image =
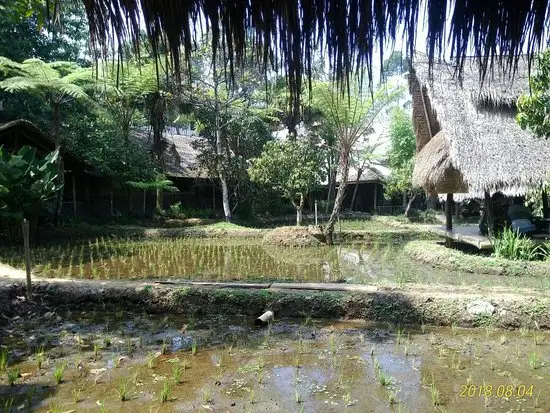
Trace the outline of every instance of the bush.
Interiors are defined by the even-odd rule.
[[[500,258],[504,258],[514,260],[518,260],[531,261],[545,259],[548,255],[548,249],[540,245],[534,244],[527,236],[509,228],[505,228],[502,232],[492,239],[495,257]]]
[[[415,209],[410,209],[408,217],[411,222],[415,222],[429,224],[436,224],[440,222],[436,217],[436,211],[432,209],[428,209],[424,211],[422,211]]]

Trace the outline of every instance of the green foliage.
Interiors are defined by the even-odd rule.
[[[504,258],[514,260],[519,260],[530,261],[539,260],[543,258],[547,255],[547,251],[540,245],[535,244],[525,235],[513,230],[510,228],[505,228],[502,232],[492,239],[495,257],[500,258]]]
[[[306,197],[308,193],[317,187],[321,180],[319,164],[320,160],[314,148],[302,141],[273,141],[266,143],[260,157],[252,160],[252,164],[248,171],[253,182],[272,187],[285,197],[290,200],[297,209],[300,205],[298,199]]]
[[[391,170],[391,174],[386,184],[385,193],[386,199],[404,192],[410,194],[419,193],[421,188],[413,188],[412,183],[412,174],[414,167],[414,158],[416,150],[416,140],[410,116],[407,112],[400,108],[395,108],[391,115],[389,128],[390,146],[388,157],[388,164]]]
[[[0,59],[0,69],[7,78],[0,82],[0,88],[9,93],[17,93],[22,91],[33,90],[44,93],[47,99],[62,103],[72,99],[87,97],[85,90],[74,82],[78,79],[80,74],[84,73],[82,69],[75,63],[69,62],[57,62],[47,63],[39,59],[34,58],[25,60],[20,64],[4,57]]]
[[[529,128],[535,135],[545,138],[550,138],[550,48],[538,56],[538,73],[530,77],[530,92],[521,95],[517,102],[518,112],[516,119],[520,126],[524,129]]]
[[[57,175],[57,165],[58,151],[52,152],[42,159],[37,156],[35,148],[25,146],[16,154],[10,154],[4,148],[0,146],[0,216],[20,220],[25,217],[34,218],[47,201],[52,198],[61,187],[58,182]]]
[[[400,51],[394,51],[388,59],[384,60],[383,65],[383,72],[386,77],[397,75],[407,72],[409,68],[410,63],[410,59],[407,57],[403,57],[403,53]]]
[[[156,180],[144,182],[128,181],[127,184],[134,188],[145,190],[155,190],[159,189],[165,191],[178,192],[178,188],[174,186],[172,181],[164,178],[163,176],[159,176]]]
[[[68,1],[58,2],[39,0],[3,0],[0,4],[0,52],[0,56],[5,56],[12,60],[21,61],[31,56],[49,61],[79,61],[86,62],[86,55],[88,43],[88,28],[83,2]],[[50,5],[49,16],[57,14],[63,27],[55,24],[48,27],[46,6]]]

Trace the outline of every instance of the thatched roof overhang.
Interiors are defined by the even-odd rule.
[[[478,196],[486,192],[503,191],[520,194],[548,179],[550,174],[550,146],[547,141],[535,138],[531,132],[521,129],[515,121],[515,101],[521,92],[528,91],[527,60],[520,60],[519,70],[514,77],[496,69],[483,83],[479,77],[479,64],[474,58],[465,61],[461,76],[457,75],[454,65],[443,62],[434,64],[432,74],[427,60],[417,56],[414,71],[409,78],[411,84],[417,82],[426,87],[426,97],[435,111],[428,116],[435,116],[443,132],[436,135],[417,154],[413,181],[431,192],[466,192]],[[454,182],[458,182],[453,169],[459,172],[464,187],[459,191]],[[413,106],[422,106],[421,99],[413,97]],[[419,133],[427,133],[425,129]]]
[[[211,33],[213,54],[226,53],[230,72],[252,55],[261,66],[272,64],[284,69],[293,95],[293,105],[297,105],[304,75],[311,76],[315,52],[320,49],[329,58],[332,69],[337,79],[344,80],[356,70],[365,68],[371,78],[375,48],[384,46],[398,37],[404,39],[409,55],[413,52],[421,17],[427,22],[427,54],[430,62],[442,55],[447,42],[453,56],[458,58],[460,67],[466,54],[472,51],[478,56],[483,56],[480,72],[484,74],[495,58],[503,57],[509,70],[514,68],[518,54],[526,52],[530,55],[548,45],[548,29],[550,25],[550,2],[543,0],[508,1],[490,0],[475,2],[468,0],[285,0],[264,0],[260,1],[238,0],[82,0],[89,22],[92,44],[106,52],[123,50],[119,46],[130,40],[138,46],[144,27],[156,57],[168,49],[177,70],[183,60],[188,60],[203,28]],[[380,63],[385,57],[380,52]]]
[[[450,146],[442,130],[427,143],[417,155],[415,162],[415,166],[412,177],[414,186],[425,188],[426,192],[433,196],[439,193],[459,193],[468,192],[468,188],[464,181],[461,172],[454,167],[450,154]]]

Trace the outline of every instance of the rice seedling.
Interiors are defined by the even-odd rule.
[[[508,343],[509,341],[508,337],[504,334],[502,335],[501,335],[499,339],[499,343],[500,345],[504,345]]]
[[[9,352],[7,347],[0,347],[0,372],[4,372],[7,368],[8,364],[8,354]]]
[[[429,340],[431,345],[434,346],[437,344],[437,338],[436,336],[433,332],[431,333],[430,334]]]
[[[32,406],[33,400],[37,390],[36,385],[32,385],[29,389],[25,394],[25,400],[28,408],[30,408]]]
[[[484,327],[486,328],[485,329],[486,337],[490,337],[496,330],[495,326],[493,325],[488,325]]]
[[[346,392],[342,397],[342,399],[345,405],[346,406],[348,407],[353,406],[354,402],[352,399],[351,393],[349,389],[348,388]]]
[[[59,402],[55,401],[53,401],[49,403],[48,408],[48,412],[51,413],[62,413],[63,411],[62,407]]]
[[[533,336],[533,341],[534,345],[540,345],[544,343],[545,339],[545,334],[541,332],[542,333],[534,333]]]
[[[426,326],[422,320],[422,322],[420,327],[421,329],[421,333],[424,334],[426,333]]]
[[[336,355],[336,354],[338,350],[338,344],[335,336],[333,332],[329,337],[329,346],[330,354],[334,355],[332,356]]]
[[[295,388],[295,401],[298,405],[299,404],[303,403],[303,397],[297,388]]]
[[[457,335],[458,331],[458,326],[456,322],[452,322],[451,325],[451,331],[453,336]]]
[[[182,366],[175,365],[172,369],[172,377],[175,383],[178,384],[181,382],[181,378],[184,370]]]
[[[541,390],[539,390],[537,396],[534,397],[533,404],[534,409],[536,409],[540,408],[540,400]]]
[[[168,402],[172,388],[170,384],[167,380],[165,380],[162,388],[159,395],[159,401],[162,403]]]
[[[211,395],[211,390],[208,388],[204,388],[202,391],[202,399],[205,404],[208,404],[212,402],[213,400],[212,393]]]
[[[101,348],[98,343],[94,343],[93,351],[94,353],[94,361],[97,361],[101,352]]]
[[[120,401],[127,401],[131,399],[130,384],[131,380],[126,380],[128,381],[121,381],[115,389]]]
[[[405,332],[405,330],[398,327],[397,331],[396,332],[396,344],[399,345],[402,343],[402,339]]]
[[[457,353],[459,352],[454,352],[452,357],[451,364],[451,368],[454,370],[461,370],[461,364],[462,362],[459,354]]]
[[[167,353],[167,343],[166,338],[164,338],[162,344],[161,349],[161,353],[162,355],[166,355]]]
[[[7,369],[6,372],[9,386],[10,385],[11,386],[15,385],[15,383],[17,380],[20,374],[20,370],[16,368],[11,368],[13,369]]]
[[[541,367],[541,360],[539,356],[536,352],[532,351],[534,352],[529,356],[528,361],[530,366],[533,370],[537,369]]]
[[[391,390],[388,390],[387,395],[390,406],[392,406],[398,404],[398,399],[395,391]]]
[[[256,403],[255,394],[255,393],[254,389],[250,389],[249,394],[249,403],[252,405]]]
[[[261,370],[257,372],[257,376],[256,374],[258,384],[263,384],[264,378],[264,372],[265,371]]]
[[[386,387],[392,385],[393,381],[393,378],[381,370],[379,370],[377,376],[378,381],[379,383],[382,387]]]
[[[66,362],[61,362],[56,364],[53,374],[54,379],[56,384],[59,385],[63,380],[63,376],[67,365]]]
[[[430,395],[433,407],[440,406],[442,405],[441,397],[439,389],[435,386],[435,383],[432,383],[431,387],[430,385]]]
[[[77,404],[82,400],[83,390],[82,388],[78,387],[74,389],[73,389],[71,393],[72,397],[74,403]]]
[[[157,359],[154,353],[153,352],[149,352],[147,356],[147,366],[151,369],[155,368],[157,364]]]
[[[14,398],[12,397],[4,402],[4,407],[3,405],[4,411],[4,413],[10,413],[12,412],[12,408],[14,400]]]
[[[517,344],[514,348],[514,354],[518,360],[521,356],[521,352],[520,349],[518,345]]]
[[[194,339],[191,346],[191,353],[194,357],[197,353],[197,343],[196,339]]]
[[[263,370],[265,366],[265,360],[263,354],[260,354],[258,358],[258,369]]]

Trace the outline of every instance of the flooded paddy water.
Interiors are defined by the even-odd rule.
[[[496,286],[528,288],[544,291],[550,290],[550,277],[504,277],[496,275],[482,275],[438,269],[415,262],[402,252],[402,243],[381,242],[309,248],[287,248],[262,245],[258,239],[182,239],[136,240],[116,238],[101,238],[88,242],[34,247],[32,251],[33,272],[44,277],[87,279],[159,279],[163,280],[279,282],[334,282],[397,286],[402,287],[408,284],[431,284],[473,286]],[[23,251],[19,248],[1,248],[0,253],[0,262],[24,269]]]
[[[471,329],[375,324],[364,321],[339,321],[304,318],[278,319],[267,328],[256,328],[252,318],[216,316],[189,317],[117,311],[83,311],[61,312],[53,302],[54,308],[32,307],[14,318],[0,317],[0,411],[73,412],[341,412],[550,412],[550,335],[533,322],[517,331],[495,330],[489,317],[485,328]],[[444,271],[414,262],[403,254],[401,243],[378,243],[309,248],[280,248],[262,245],[258,240],[199,240],[195,239],[139,240],[103,238],[90,242],[34,247],[31,252],[35,275],[81,279],[135,279],[158,280],[339,282],[407,288],[411,284],[517,287],[547,292],[550,278],[504,277]],[[22,250],[4,247],[0,252],[0,262],[23,268]]]
[[[277,320],[267,328],[256,328],[251,318],[191,318],[118,312],[88,312],[29,314],[11,320],[1,327],[3,359],[7,366],[0,364],[0,411],[70,412],[289,412],[516,412],[550,412],[550,338],[547,332],[538,330],[498,331],[490,327],[475,330],[461,329],[380,325],[359,321],[341,321],[298,319]]]

